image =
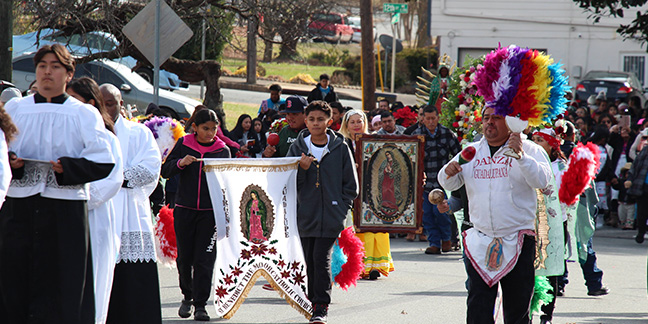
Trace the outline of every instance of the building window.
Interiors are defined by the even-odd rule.
[[[639,80],[641,84],[645,86],[646,55],[624,55],[623,58],[623,72],[632,72],[636,75]]]

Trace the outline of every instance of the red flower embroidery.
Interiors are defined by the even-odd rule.
[[[234,269],[232,271],[232,275],[235,276],[240,276],[238,275],[242,274],[242,270],[238,267],[234,267]]]
[[[228,285],[233,283],[233,280],[231,275],[228,275],[224,277],[224,280],[227,285],[228,283]]]
[[[259,244],[261,245],[253,245],[251,249],[251,253],[256,256],[266,255],[265,254],[267,251],[267,247],[263,244]]]
[[[283,267],[287,265],[286,264],[283,260],[279,260],[277,264],[279,267]]]
[[[297,273],[293,276],[293,281],[294,279],[295,283],[297,283],[299,284],[304,282],[304,277],[301,273]]]
[[[277,253],[277,250],[273,247],[269,249],[268,252],[269,254],[273,254],[273,255]]]
[[[291,276],[289,271],[282,271],[281,274],[282,278],[289,278]]]
[[[241,253],[241,258],[247,260],[249,260],[251,258],[251,254],[250,251],[246,250],[242,250]]]
[[[224,297],[227,293],[227,290],[221,286],[219,286],[216,290],[216,295],[220,298]]]
[[[298,270],[299,268],[299,262],[295,261],[292,264],[292,269],[294,270]]]

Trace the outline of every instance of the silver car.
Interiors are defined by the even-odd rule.
[[[110,60],[99,60],[77,65],[74,78],[86,76],[92,78],[100,85],[106,83],[113,84],[121,90],[125,106],[129,104],[136,107],[138,112],[142,114],[144,113],[149,103],[153,102],[153,86],[136,73],[131,71],[127,66]],[[159,94],[159,107],[167,112],[177,119],[190,117],[196,106],[201,104],[201,102],[166,90],[160,89]],[[33,61],[34,54],[27,54],[13,59],[13,66],[12,81],[18,89],[25,90],[29,87],[30,83],[35,80],[35,67]]]
[[[91,54],[112,51],[118,46],[119,42],[112,34],[100,31],[94,31],[83,34],[76,34],[69,36],[65,36],[61,30],[45,28],[40,31],[40,36],[38,31],[36,31],[22,35],[13,35],[13,46],[12,59],[25,54],[35,52],[39,49],[36,45],[37,41],[40,46],[53,44],[57,43],[65,45],[73,55],[84,56]],[[188,83],[180,80],[176,74],[164,70],[160,70],[160,77],[159,84],[160,88],[169,90],[188,89]],[[143,66],[134,71],[139,74],[150,83],[153,84],[153,71],[150,67]],[[137,60],[130,56],[126,56],[113,60],[127,66],[132,69],[137,65]]]

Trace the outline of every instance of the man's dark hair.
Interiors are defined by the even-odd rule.
[[[393,117],[393,114],[389,111],[383,111],[380,113],[381,119],[381,120],[385,118]]]
[[[324,112],[326,116],[330,118],[332,115],[331,107],[330,106],[327,102],[320,100],[315,100],[317,101],[312,101],[306,108],[304,112],[307,117],[311,112],[316,111],[320,111]]]
[[[325,73],[323,74],[321,74],[319,78],[320,82],[322,80],[330,80],[329,75]]]
[[[329,103],[329,105],[332,109],[336,109],[341,114],[343,114],[345,110],[343,106],[340,102],[334,101],[336,102],[333,102]]]
[[[42,61],[44,56],[48,54],[54,54],[59,62],[65,67],[66,71],[71,72],[75,72],[75,60],[69,52],[65,47],[59,44],[55,44],[51,45],[46,45],[40,48],[35,55],[33,59],[35,67],[41,61]]]
[[[422,106],[424,114],[427,113],[437,113],[438,115],[438,109],[433,105],[424,105]]]
[[[282,87],[278,84],[272,84],[269,88],[270,91],[273,91],[282,92]]]

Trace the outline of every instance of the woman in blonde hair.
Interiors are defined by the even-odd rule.
[[[365,260],[364,258],[365,267],[361,277],[364,279],[376,280],[380,275],[388,276],[389,272],[394,271],[393,261],[391,257],[389,235],[388,233],[382,233],[364,232],[355,234],[363,242],[365,249]],[[368,122],[365,113],[360,110],[353,109],[345,113],[342,120],[340,131],[351,144],[349,146],[355,151],[356,149],[354,140],[358,134],[368,134]]]

